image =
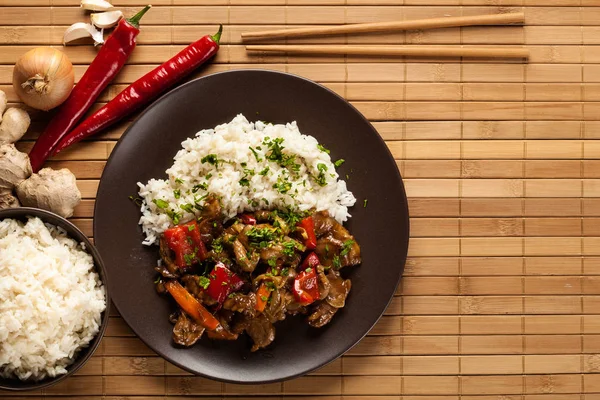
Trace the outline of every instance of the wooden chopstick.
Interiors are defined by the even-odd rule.
[[[250,51],[273,52],[282,52],[294,54],[335,55],[357,55],[380,56],[403,56],[426,57],[458,57],[481,58],[529,58],[529,50],[524,48],[469,48],[430,46],[360,46],[338,45],[247,45],[245,50]]]
[[[461,17],[448,17],[414,20],[372,23],[350,24],[335,26],[301,28],[242,33],[242,40],[251,40],[315,36],[320,36],[340,34],[357,33],[383,32],[452,27],[480,25],[500,25],[518,23],[524,22],[524,13],[509,13],[505,14],[500,14],[484,15]]]

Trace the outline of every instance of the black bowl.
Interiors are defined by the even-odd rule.
[[[51,386],[60,382],[72,375],[84,365],[93,354],[97,348],[103,336],[109,321],[109,310],[110,304],[109,289],[106,270],[98,251],[82,231],[73,224],[64,218],[51,212],[35,208],[23,207],[0,210],[0,220],[8,218],[26,221],[28,216],[38,217],[44,222],[60,227],[65,230],[70,238],[74,239],[79,243],[84,243],[87,252],[92,255],[96,271],[99,275],[101,280],[104,284],[105,288],[107,306],[101,317],[101,325],[97,334],[87,347],[80,350],[76,355],[76,360],[67,369],[67,373],[53,378],[49,377],[40,381],[23,381],[16,379],[10,379],[0,378],[0,389],[19,391],[37,390]]]
[[[409,224],[407,201],[398,168],[385,143],[367,120],[353,107],[333,92],[311,81],[292,75],[270,71],[240,70],[211,75],[182,85],[155,102],[131,125],[114,150],[105,168],[98,190],[94,222],[94,236],[110,275],[114,303],[129,326],[150,348],[174,364],[193,373],[222,381],[238,383],[262,383],[280,381],[304,374],[334,360],[358,342],[378,320],[391,300],[402,274],[408,248]],[[343,275],[352,279],[352,288],[345,308],[337,313],[329,325],[321,329],[310,328],[302,317],[291,317],[275,325],[277,333],[274,343],[265,350],[249,353],[249,340],[242,338],[233,342],[215,342],[204,338],[192,348],[177,348],[172,343],[172,327],[167,317],[175,308],[174,301],[156,294],[153,283],[156,277],[157,248],[141,245],[143,237],[138,223],[140,210],[128,197],[137,193],[136,181],[144,182],[153,177],[163,178],[183,140],[201,130],[231,121],[239,112],[249,119],[281,123],[296,120],[302,133],[314,136],[330,151],[333,161],[342,158],[346,160],[339,170],[341,176],[349,175],[348,186],[359,200],[351,210],[352,218],[345,224],[361,246],[363,258],[362,266],[342,270]]]

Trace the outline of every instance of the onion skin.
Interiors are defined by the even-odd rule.
[[[13,71],[13,87],[18,96],[24,103],[33,108],[46,111],[56,107],[63,103],[69,96],[74,84],[74,74],[72,64],[66,55],[59,50],[49,47],[39,47],[26,52],[17,62]]]

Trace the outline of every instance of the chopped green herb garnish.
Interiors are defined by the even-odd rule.
[[[173,192],[175,199],[179,199],[181,197],[181,193],[180,189],[175,189]]]
[[[275,258],[271,258],[267,260],[267,264],[271,267],[276,267],[276,260]]]
[[[178,206],[183,210],[189,213],[193,214],[194,212],[194,205],[190,204],[191,203],[188,203]]]
[[[162,209],[166,209],[169,207],[169,203],[167,201],[160,199],[153,199],[152,201],[158,208]]]
[[[333,257],[332,264],[335,269],[337,269],[341,268],[341,264],[339,256],[336,255]]]
[[[184,254],[184,259],[187,266],[192,265],[193,261],[194,263],[195,258],[194,254]]]
[[[345,161],[344,159],[340,159],[336,161],[335,160],[334,164],[336,168],[341,166]]]
[[[266,302],[268,299],[268,297],[266,296],[261,296],[261,300]]]
[[[249,186],[250,183],[248,179],[247,178],[243,178],[239,180],[239,184],[242,186],[247,186],[245,187]]]
[[[282,244],[283,248],[282,253],[287,256],[289,257],[293,257],[295,253],[295,250],[296,246],[294,242],[290,240],[283,243]]]
[[[179,178],[176,178],[175,181],[177,184],[183,184],[184,182],[185,181]]]
[[[266,166],[264,169],[259,172],[259,175],[264,176],[269,172],[270,168],[269,166]]]
[[[167,210],[166,212],[169,217],[173,222],[176,225],[178,225],[181,217],[182,217],[182,214],[174,211],[172,210]]]
[[[346,240],[343,244],[342,249],[340,253],[341,256],[343,256],[347,255],[350,251],[352,247],[355,242],[352,240]]]
[[[208,163],[217,166],[220,161],[218,158],[219,157],[215,154],[208,154],[208,155],[202,158],[201,161],[203,163]]]
[[[368,199],[364,199],[363,206],[365,209],[367,207]]]
[[[283,177],[279,176],[277,182],[271,186],[279,192],[283,194],[287,193],[292,187],[292,183],[287,180],[287,178],[282,179],[282,178]]]
[[[281,270],[281,275],[285,277],[287,277],[289,274],[289,268],[286,267]]]
[[[207,290],[210,285],[210,279],[205,276],[200,276],[198,280],[198,284],[204,289]]]
[[[160,283],[161,282],[161,278],[160,276],[158,277],[157,278],[154,282],[156,284]]]
[[[305,272],[308,273],[312,272],[312,268],[308,267],[309,268],[306,268]]]
[[[246,235],[250,241],[258,243],[264,241],[273,241],[276,237],[276,233],[274,230],[267,228],[262,228],[252,227],[246,234]]]
[[[219,253],[223,252],[222,239],[220,238],[213,240],[211,247],[212,245],[212,250],[217,253]],[[235,237],[234,238],[235,240]]]
[[[255,149],[253,147],[249,146],[249,148],[253,154],[257,162],[261,162],[262,160],[259,156]],[[259,149],[261,148],[256,147]]]
[[[194,230],[196,226],[193,224],[191,224],[187,226],[188,231],[190,232]]]
[[[208,188],[208,183],[204,182],[196,185],[192,188],[192,192],[195,193],[200,189],[205,190],[205,192]]]
[[[330,150],[329,150],[322,145],[320,144],[317,145],[317,146],[319,150],[328,154],[330,153]]]

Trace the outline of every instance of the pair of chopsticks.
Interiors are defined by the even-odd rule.
[[[301,28],[242,33],[242,39],[246,41],[346,34],[385,32],[483,25],[502,25],[520,23],[524,23],[524,13],[501,14],[459,17],[450,17],[374,23],[351,24],[336,26],[308,28]],[[344,45],[246,45],[246,51],[279,52],[298,54],[346,55],[399,56],[432,57],[464,57],[487,58],[529,58],[529,50],[522,48],[457,48],[437,46],[366,46]]]

